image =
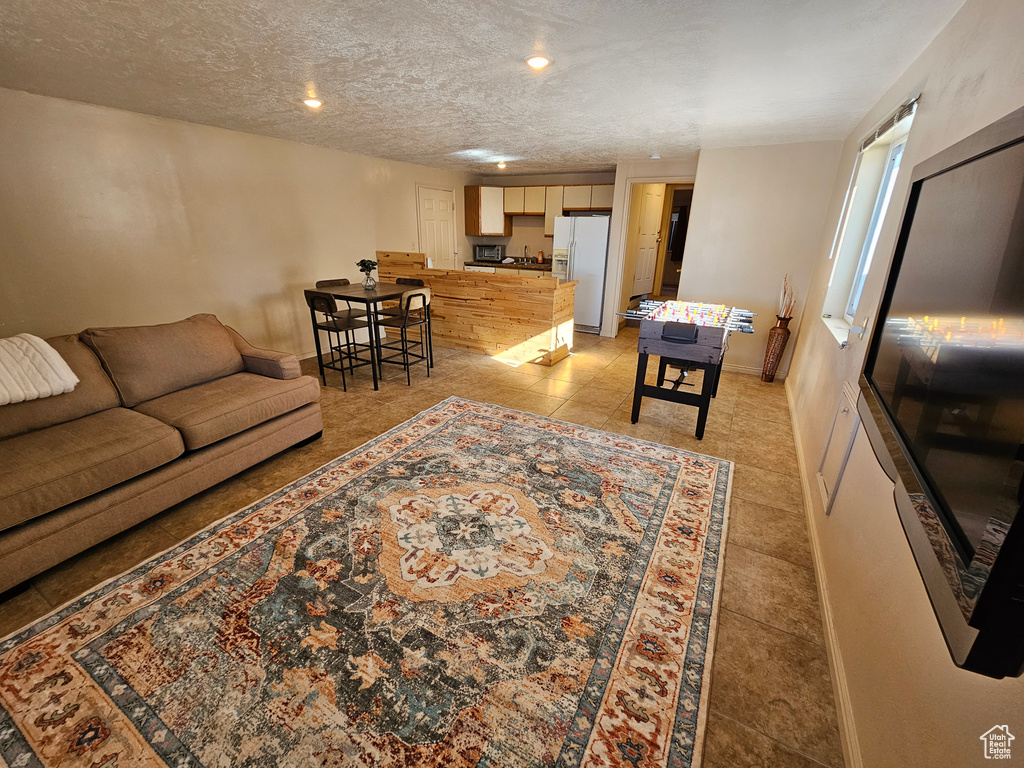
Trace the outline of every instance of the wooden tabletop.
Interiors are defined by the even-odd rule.
[[[335,286],[318,290],[328,293],[337,298],[364,303],[368,305],[391,299],[399,298],[409,290],[415,290],[415,286],[378,282],[373,290],[365,290],[360,282],[346,286]]]

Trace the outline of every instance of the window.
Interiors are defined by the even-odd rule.
[[[853,284],[851,288],[844,317],[851,325],[855,325],[855,318],[866,278],[869,272],[883,221],[888,208],[906,141],[905,137],[890,149],[865,239],[857,266],[854,272]]]
[[[861,302],[866,282],[874,262],[880,234],[891,202],[906,142],[916,107],[916,98],[902,105],[885,119],[877,128],[862,141],[830,255],[833,266],[823,310],[823,319],[843,347],[852,329],[864,327],[869,319],[861,310]]]

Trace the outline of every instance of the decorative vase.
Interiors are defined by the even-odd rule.
[[[792,318],[777,316],[777,325],[770,329],[761,380],[765,382],[773,382],[791,332],[787,326]]]
[[[364,279],[362,283],[363,288],[368,291],[374,289],[376,285],[376,281],[375,280],[370,273],[365,273]]]

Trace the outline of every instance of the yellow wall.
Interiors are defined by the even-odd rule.
[[[418,250],[415,191],[417,181],[454,188],[459,212],[456,237],[460,252],[468,251],[461,214],[465,175],[111,109],[0,89],[0,337],[25,332],[45,336],[78,331],[90,326],[160,323],[200,312],[213,312],[256,344],[302,354],[312,353],[312,335],[301,289],[324,277],[361,278],[353,262],[374,256],[375,250]]]
[[[901,167],[906,170],[1024,104],[1024,17],[1020,0],[968,0],[955,17],[853,130],[845,142],[812,277],[806,315],[787,386],[793,408],[812,538],[832,658],[837,666],[838,703],[851,766],[923,766],[949,768],[986,765],[979,736],[996,724],[1006,724],[1019,741],[1024,735],[1024,679],[991,680],[956,668],[950,658],[895,511],[890,484],[880,470],[863,436],[859,437],[831,517],[826,518],[812,477],[819,463],[843,383],[856,380],[862,366],[868,335],[843,350],[815,315],[820,314],[831,269],[828,255],[855,159],[857,142],[888,112],[919,90],[921,98]],[[911,174],[901,172],[877,248],[875,262],[863,293],[861,313],[875,316]]]

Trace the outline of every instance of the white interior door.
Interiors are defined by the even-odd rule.
[[[636,243],[637,248],[631,296],[653,292],[658,250],[661,239],[660,231],[665,192],[665,184],[643,184],[641,190],[642,200],[638,224],[639,228]]]
[[[454,269],[456,264],[454,190],[421,186],[417,186],[417,195],[420,250],[426,255],[434,269]]]

